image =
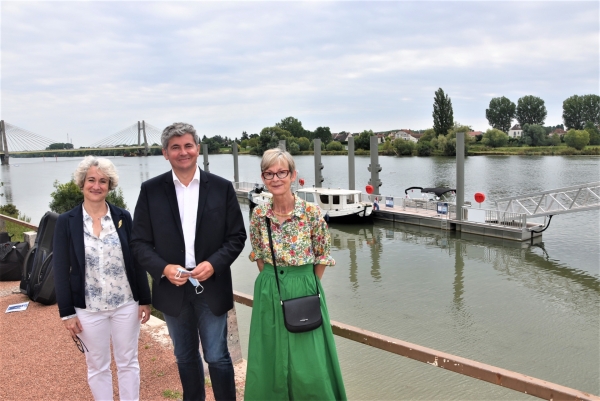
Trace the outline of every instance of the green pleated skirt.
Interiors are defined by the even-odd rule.
[[[347,400],[323,289],[319,280],[315,280],[312,264],[300,266],[279,266],[276,271],[280,281],[282,300],[316,294],[316,285],[319,286],[323,324],[317,329],[303,333],[291,333],[285,328],[273,265],[266,264],[255,282],[247,364],[246,382],[244,399],[248,401],[293,400]]]

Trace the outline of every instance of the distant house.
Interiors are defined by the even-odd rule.
[[[351,136],[351,134],[347,132],[343,131],[341,132],[336,134],[332,134],[332,139],[339,142],[347,142],[349,136]]]
[[[472,132],[468,132],[467,134],[472,137],[476,137],[480,135],[483,135],[483,132],[481,131],[470,131]]]
[[[558,135],[562,137],[562,136],[566,134],[566,132],[565,130],[560,128],[557,128],[553,130],[549,135]]]
[[[520,125],[516,124],[509,130],[508,135],[510,138],[514,138],[521,137],[523,131]]]
[[[381,144],[385,142],[385,135],[383,134],[376,134],[377,140],[378,143]]]
[[[401,139],[417,143],[419,138],[421,134],[417,134],[408,129],[401,129],[403,130],[396,131],[389,134],[392,140],[399,139]]]

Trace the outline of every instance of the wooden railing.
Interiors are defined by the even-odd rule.
[[[344,338],[428,364],[435,367],[447,370],[504,387],[516,391],[547,400],[589,400],[600,401],[600,397],[560,385],[490,365],[446,353],[390,337],[332,320],[331,324],[334,334]],[[253,303],[253,296],[234,291],[234,300],[241,304],[252,307]]]

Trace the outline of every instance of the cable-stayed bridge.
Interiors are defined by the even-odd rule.
[[[3,165],[8,164],[10,154],[36,152],[48,152],[59,153],[72,151],[74,149],[54,149],[48,150],[49,146],[57,142],[57,141],[31,132],[27,130],[1,120],[0,123],[0,160]],[[132,148],[138,147],[140,154],[147,155],[150,146],[161,144],[160,138],[162,131],[142,120],[107,137],[92,144],[90,148],[101,149],[125,147]]]

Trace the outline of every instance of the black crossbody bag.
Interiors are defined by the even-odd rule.
[[[322,325],[322,316],[320,306],[320,293],[318,288],[317,279],[315,273],[315,283],[317,291],[317,295],[313,295],[283,300],[281,298],[281,294],[272,239],[270,219],[266,218],[269,241],[275,275],[280,301],[283,311],[285,326],[288,331],[294,333],[299,333],[314,330]]]

